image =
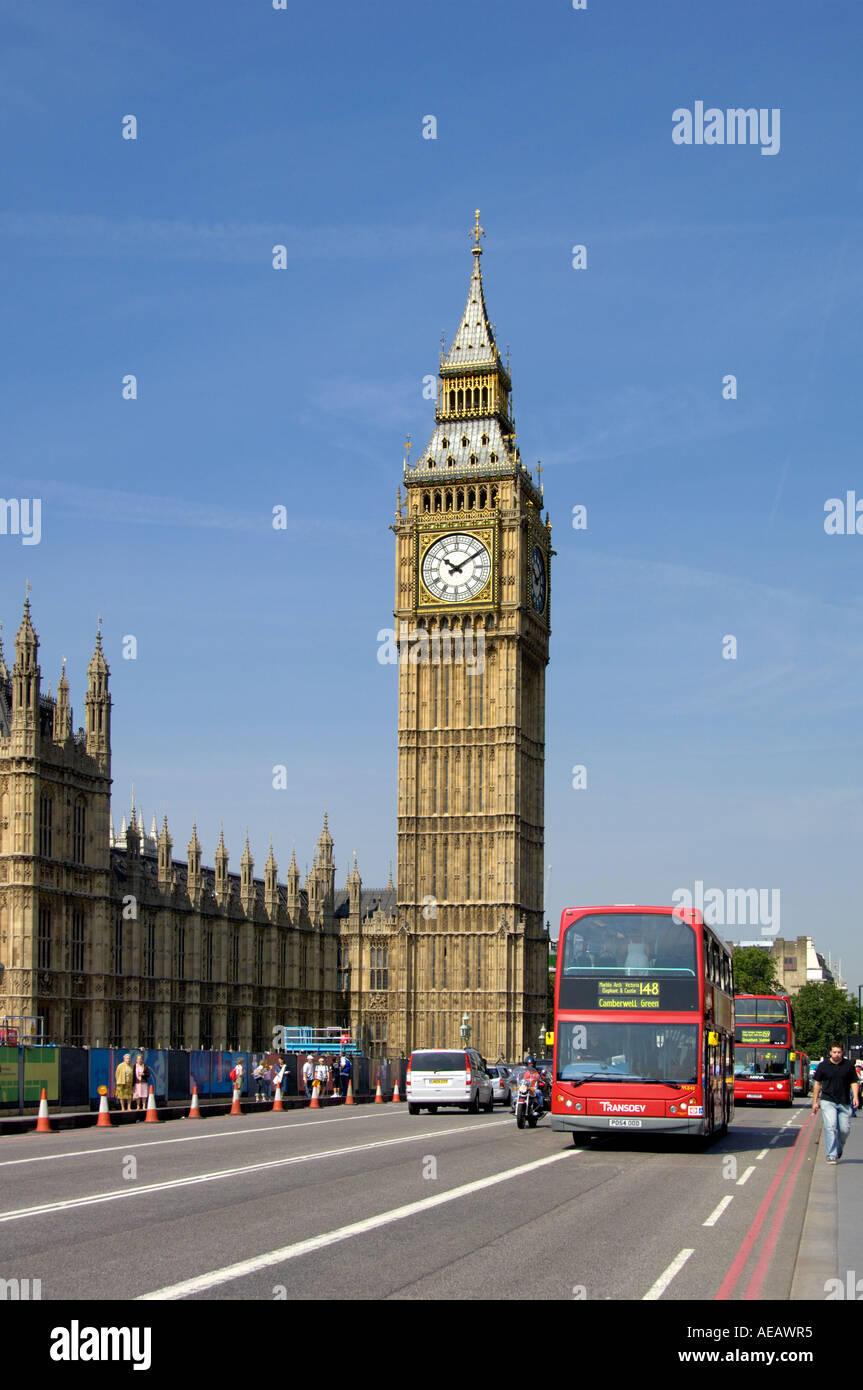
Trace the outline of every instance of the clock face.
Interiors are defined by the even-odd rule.
[[[535,544],[532,549],[530,574],[531,594],[534,609],[539,614],[543,613],[546,603],[547,589],[546,566],[543,554],[539,546]]]
[[[467,601],[477,596],[487,584],[491,571],[491,559],[488,549],[475,535],[455,533],[442,537],[430,546],[422,561],[422,577],[428,591],[441,602],[456,603]]]

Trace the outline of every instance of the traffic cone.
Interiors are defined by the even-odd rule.
[[[230,1111],[230,1115],[242,1115],[239,1092],[235,1084],[233,1091],[232,1105]]]
[[[399,1086],[398,1077],[396,1077],[392,1096],[392,1102],[396,1103],[400,1101],[401,1099],[399,1091]]]
[[[97,1127],[112,1127],[112,1121],[109,1112],[106,1094],[102,1094],[99,1109],[97,1121]]]
[[[383,1103],[383,1098],[381,1088],[381,1083],[379,1078],[378,1080],[376,1092],[375,1099],[374,1103]]]
[[[37,1133],[48,1133],[52,1132],[48,1111],[46,1089],[42,1087],[36,1130]]]
[[[353,1092],[352,1079],[349,1079],[348,1087],[345,1102],[346,1105],[354,1105],[355,1103]]]
[[[197,1086],[194,1086],[190,1109],[188,1119],[201,1119],[202,1117],[199,1106]]]
[[[149,1088],[149,1093],[147,1107],[145,1117],[145,1122],[155,1123],[159,1123],[159,1118],[156,1105],[153,1085],[151,1084]]]
[[[273,1112],[282,1112],[284,1109],[282,1098],[281,1087],[277,1085],[273,1107]]]
[[[309,1108],[321,1108],[319,1096],[320,1092],[320,1083],[316,1080],[313,1084],[312,1095]]]

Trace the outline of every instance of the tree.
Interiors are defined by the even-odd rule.
[[[857,1017],[857,1003],[833,983],[824,981],[811,981],[802,987],[793,1001],[797,1046],[813,1058],[822,1058],[830,1042],[837,1040],[842,1041],[848,1033],[856,1031]]]
[[[782,992],[776,970],[775,963],[768,949],[756,946],[736,949],[733,954],[733,968],[734,988],[736,993],[775,994]]]

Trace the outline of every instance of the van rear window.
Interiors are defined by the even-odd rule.
[[[411,1066],[413,1071],[462,1071],[466,1071],[465,1055],[464,1051],[454,1052],[446,1052],[442,1051],[430,1052],[414,1052],[411,1057]]]

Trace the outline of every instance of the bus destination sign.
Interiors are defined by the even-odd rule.
[[[563,976],[560,984],[559,1007],[563,1009],[589,1009],[615,1011],[633,1011],[694,1010],[698,1008],[698,993],[696,980],[690,976],[671,978],[642,979],[584,974],[584,976]]]
[[[742,1045],[759,1046],[782,1044],[788,1044],[788,1032],[786,1026],[770,1027],[746,1027],[739,1025],[735,1029],[735,1039],[737,1043]]]

